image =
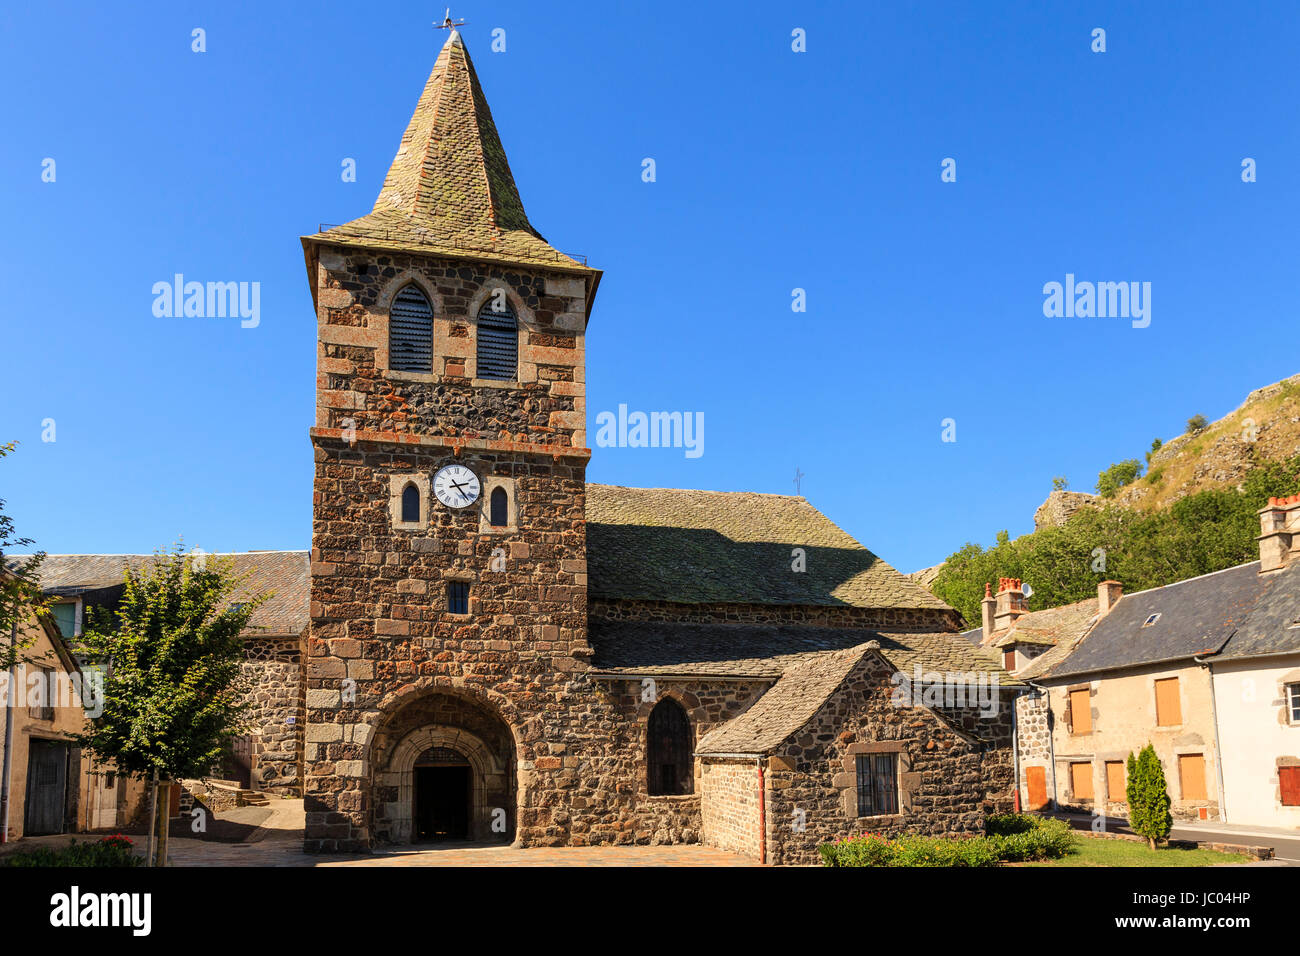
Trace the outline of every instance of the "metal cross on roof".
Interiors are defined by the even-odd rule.
[[[793,482],[796,489],[796,495],[801,494],[801,481],[805,474],[796,466],[796,475]]]
[[[453,20],[450,16],[449,8],[447,7],[443,23],[435,23],[436,28],[441,29],[453,29],[465,23],[465,19]]]

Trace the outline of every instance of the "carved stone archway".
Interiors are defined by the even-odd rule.
[[[429,725],[410,732],[397,746],[386,770],[378,776],[380,785],[397,788],[397,799],[383,807],[384,815],[390,823],[390,839],[395,843],[410,843],[413,836],[415,783],[415,763],[422,753],[434,747],[447,748],[463,755],[471,766],[470,838],[478,841],[504,837],[504,830],[493,831],[494,819],[499,825],[513,817],[513,807],[496,806],[509,791],[509,766],[478,736],[460,728]]]

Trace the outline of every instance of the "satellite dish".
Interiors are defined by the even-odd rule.
[[[1022,583],[1022,590],[1023,596],[1027,599],[1032,596],[1033,590],[1031,586],[1027,583]]]

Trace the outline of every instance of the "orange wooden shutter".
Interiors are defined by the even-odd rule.
[[[1207,800],[1205,780],[1205,764],[1203,754],[1186,754],[1178,756],[1179,770],[1182,792],[1182,800]]]
[[[1045,768],[1036,766],[1026,768],[1026,772],[1028,795],[1028,810],[1038,810],[1047,805]],[[1296,780],[1300,780],[1299,774]]]
[[[1108,761],[1105,766],[1107,783],[1108,799],[1113,802],[1126,802],[1125,775],[1125,764],[1121,761]]]
[[[1075,799],[1093,799],[1094,795],[1092,773],[1092,765],[1088,763],[1072,763],[1070,766],[1073,795]]]
[[[1300,766],[1291,766],[1278,768],[1281,796],[1281,803],[1285,806],[1300,806]]]
[[[1090,694],[1087,689],[1070,691],[1069,696],[1072,734],[1087,734],[1091,732]]]
[[[1155,681],[1157,726],[1174,726],[1182,723],[1179,695],[1179,678],[1170,678]]]

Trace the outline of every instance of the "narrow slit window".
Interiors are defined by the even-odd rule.
[[[420,522],[420,496],[418,488],[413,484],[408,484],[403,491],[401,507],[401,520],[406,523]]]
[[[469,594],[470,586],[468,582],[458,581],[449,581],[447,587],[448,612],[452,614],[469,614]]]
[[[504,300],[504,296],[496,295],[490,297],[480,310],[477,323],[476,374],[478,378],[501,380],[515,380],[517,372],[518,328],[515,314]]]
[[[420,372],[432,372],[432,333],[433,313],[428,299],[415,285],[407,285],[394,296],[389,317],[389,367],[397,371]]]
[[[491,494],[490,498],[489,515],[490,525],[496,527],[506,527],[508,523],[508,494],[504,488],[498,487]]]

